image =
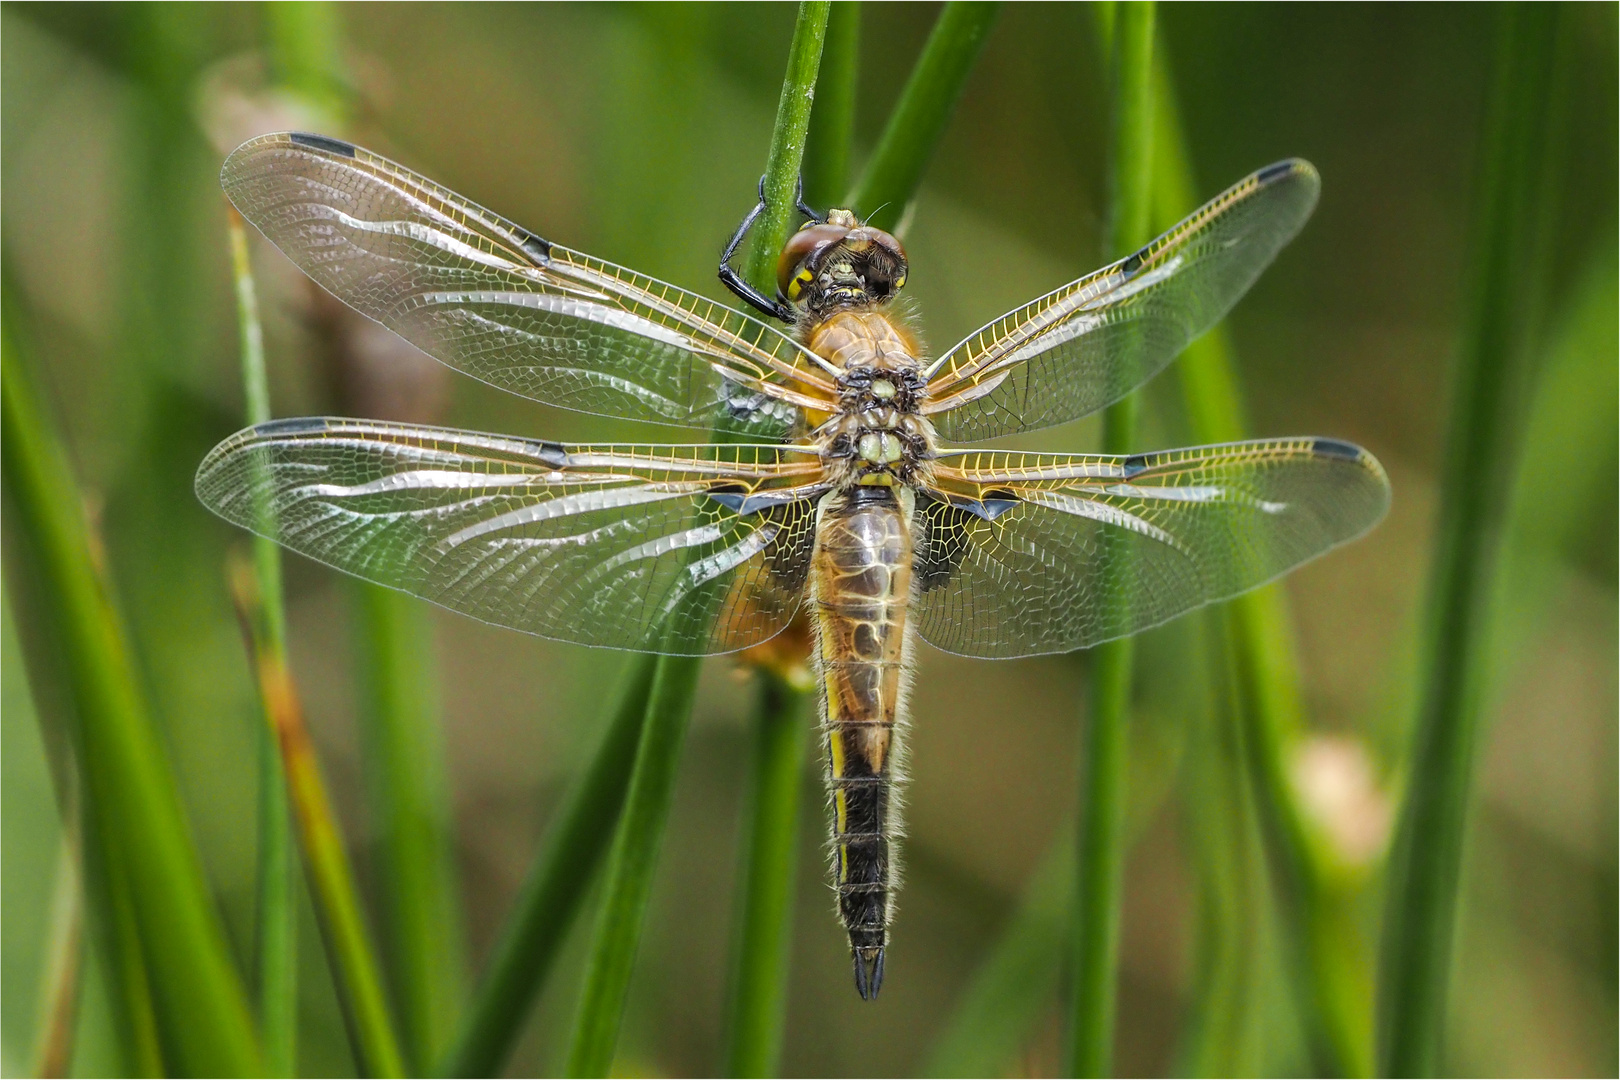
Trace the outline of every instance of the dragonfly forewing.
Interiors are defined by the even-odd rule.
[[[929,406],[940,436],[966,443],[1054,425],[1087,415],[1123,397],[1164,368],[1184,347],[1223,317],[1302,226],[1316,204],[1320,183],[1315,169],[1307,162],[1292,159],[1255,172],[1204,206],[1142,250],[1042,297],[983,327],[940,357],[930,368]]]
[[[335,139],[282,132],[252,140],[233,152],[222,167],[222,185],[235,206],[301,269],[332,294],[452,367],[510,392],[578,411],[685,425],[709,425],[719,418],[742,418],[756,438],[781,437],[795,421],[792,404],[828,400],[831,384],[817,359],[776,329],[703,297],[554,244],[384,158]]]

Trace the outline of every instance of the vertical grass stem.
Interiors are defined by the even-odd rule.
[[[632,661],[606,734],[588,769],[563,806],[543,848],[524,883],[495,949],[487,973],[475,993],[459,1036],[440,1070],[440,1075],[456,1077],[486,1076],[500,1072],[548,975],[619,820],[636,757],[658,658],[639,654]]]
[[[675,770],[702,659],[688,656],[663,656],[658,659],[636,762],[608,866],[606,894],[596,930],[567,1067],[570,1076],[603,1076],[611,1066],[674,782]],[[827,0],[805,0],[800,4],[762,185],[767,206],[755,226],[745,276],[751,281],[766,281],[796,213],[793,197],[799,178],[828,16]]]
[[[92,886],[92,895],[115,895],[114,941],[145,956],[153,1009],[177,1070],[210,1075],[261,1075],[264,1066],[248,1002],[184,816],[178,789],[140,686],[133,657],[109,587],[92,547],[81,495],[22,356],[11,339],[9,318],[0,333],[0,461],[7,501],[7,525],[23,534],[34,562],[31,572],[44,609],[49,610],[73,708],[73,747],[83,785],[85,841],[99,850],[88,862],[101,884]]]
[[[1121,888],[1123,872],[1123,825],[1127,778],[1127,732],[1132,678],[1133,642],[1127,638],[1099,645],[1092,655],[1091,701],[1082,772],[1074,949],[1073,995],[1067,1058],[1073,1076],[1104,1076],[1111,1072]],[[1152,2],[1118,4],[1112,18],[1113,148],[1110,175],[1109,258],[1121,257],[1147,243],[1150,223],[1153,137],[1151,79],[1155,13]],[[1133,395],[1109,407],[1104,413],[1103,450],[1119,455],[1134,450],[1137,398]],[[1116,575],[1113,586],[1128,605],[1128,570]]]
[[[1317,1069],[1328,1075],[1362,1076],[1371,1070],[1370,992],[1357,983],[1355,953],[1360,933],[1345,911],[1345,898],[1334,896],[1322,846],[1306,825],[1287,775],[1288,756],[1304,728],[1305,716],[1286,593],[1273,584],[1223,604],[1211,627],[1229,643],[1220,650],[1232,669],[1232,713],[1242,726],[1248,781],[1253,787],[1268,859],[1277,885],[1278,905],[1309,1042]],[[1189,427],[1196,443],[1222,443],[1248,438],[1249,430],[1233,347],[1224,326],[1217,326],[1190,345],[1175,364]],[[1168,66],[1162,62],[1155,66],[1154,229],[1167,229],[1197,206],[1197,191]]]
[[[811,696],[770,670],[761,670],[745,839],[740,910],[729,998],[725,1074],[734,1077],[767,1077],[780,1075],[780,1055],[786,1002],[801,798],[811,709]]]
[[[255,573],[242,563],[232,563],[231,584],[261,696],[265,717],[275,736],[318,917],[358,1067],[364,1076],[405,1076],[405,1066],[340,829],[326,789],[290,670],[265,633],[267,623]]]
[[[1470,295],[1455,360],[1437,545],[1429,587],[1427,661],[1413,738],[1410,786],[1402,807],[1387,899],[1379,992],[1380,1069],[1387,1075],[1430,1076],[1440,1069],[1458,890],[1484,678],[1480,663],[1491,579],[1512,470],[1519,368],[1527,337],[1527,307],[1534,306],[1536,237],[1554,73],[1559,6],[1521,3],[1498,8],[1498,41],[1473,226]]]
[[[255,937],[259,1018],[268,1073],[280,1077],[294,1076],[297,1060],[297,943],[298,877],[286,788],[278,749],[268,721],[258,726],[259,775],[256,930]],[[238,316],[240,360],[248,425],[266,423],[271,417],[262,329],[244,222],[235,210],[227,207],[227,221]],[[262,535],[252,537],[253,557],[267,645],[286,662],[285,625],[280,553],[275,543]]]
[[[901,229],[912,199],[997,15],[999,5],[979,0],[953,0],[946,4],[860,178],[844,204],[878,227],[892,231]]]

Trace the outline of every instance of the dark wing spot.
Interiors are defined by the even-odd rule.
[[[1123,475],[1128,478],[1136,476],[1148,468],[1146,455],[1136,454],[1125,458],[1122,463]]]
[[[260,436],[283,436],[309,434],[326,430],[329,426],[327,420],[321,417],[296,417],[272,420],[256,426],[253,431]]]
[[[546,441],[531,441],[530,444],[536,457],[543,463],[558,468],[565,467],[569,462],[569,456],[564,446],[558,443]]]
[[[1297,166],[1297,159],[1287,159],[1262,168],[1256,174],[1257,183],[1263,185],[1271,183],[1293,173]]]
[[[516,234],[519,239],[521,249],[538,266],[548,265],[550,260],[552,244],[547,240],[528,232],[519,230]]]
[[[969,532],[974,515],[968,510],[920,492],[915,520],[919,526],[914,558],[913,575],[923,593],[947,584],[966,555],[970,545]]]
[[[1353,444],[1338,440],[1323,438],[1319,438],[1313,441],[1312,449],[1315,454],[1352,461],[1360,461],[1362,454],[1361,449]]]
[[[1003,499],[986,497],[979,505],[980,509],[976,512],[986,520],[992,521],[1017,506],[1022,501],[1014,497]]]
[[[743,513],[743,509],[748,500],[748,494],[746,488],[739,484],[728,484],[711,490],[707,493],[711,499],[734,512],[739,514]]]
[[[327,152],[352,159],[356,157],[356,147],[352,144],[333,138],[317,134],[298,132],[294,132],[289,135],[291,141],[296,144]]]
[[[756,514],[782,507],[787,507],[807,499],[809,495],[802,489],[786,491],[768,491],[750,494],[741,484],[725,483],[710,489],[707,493],[710,498],[738,514],[743,516]]]
[[[1126,258],[1120,265],[1120,271],[1126,275],[1133,275],[1140,269],[1149,251],[1149,247],[1144,247]]]

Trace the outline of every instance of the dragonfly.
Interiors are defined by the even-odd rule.
[[[451,367],[504,390],[566,409],[710,431],[706,443],[581,445],[365,419],[329,417],[274,420],[229,436],[200,463],[195,492],[216,514],[322,563],[493,624],[581,645],[698,657],[764,644],[803,614],[810,621],[831,807],[832,880],[861,998],[874,998],[884,979],[898,840],[895,763],[906,723],[907,673],[921,641],[963,657],[1008,658],[1085,649],[1256,587],[1374,527],[1391,499],[1385,471],[1365,449],[1335,438],[1293,437],[1116,456],[955,447],[1073,421],[1127,396],[1225,315],[1305,222],[1318,199],[1319,175],[1307,161],[1285,160],[1249,175],[1139,251],[1014,309],[930,359],[898,304],[910,268],[900,241],[842,208],[819,214],[797,199],[804,223],[781,250],[774,298],[743,281],[729,262],[765,203],[764,189],[721,256],[720,277],[752,314],[552,242],[383,157],[329,136],[291,132],[256,137],[228,155],[221,182],[234,206],[305,273],[335,296]]]

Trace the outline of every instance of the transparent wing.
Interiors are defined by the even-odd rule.
[[[1136,254],[1063,287],[981,328],[933,363],[926,407],[943,439],[968,442],[1054,425],[1084,416],[1119,399],[1161,370],[1189,343],[1224,316],[1305,222],[1317,200],[1320,179],[1310,163],[1289,159],[1256,172],[1217,197]]]
[[[786,627],[799,605],[810,557],[820,465],[812,455],[780,446],[619,446],[581,447],[399,424],[315,418],[273,422],[235,434],[208,454],[195,478],[198,496],[214,512],[320,562],[492,623],[580,644],[691,655],[729,651],[759,643]]]
[[[751,421],[750,431],[764,439],[790,429],[799,404],[836,396],[815,358],[778,330],[702,297],[553,244],[380,156],[337,140],[297,132],[259,136],[236,149],[222,166],[221,185],[237,209],[309,276],[337,297],[447,364],[505,390],[568,409],[676,424],[711,424],[726,411]]]
[[[922,637],[946,651],[979,657],[1014,657],[1084,648],[1157,625],[1195,607],[1242,593],[1369,530],[1384,515],[1391,493],[1383,470],[1371,455],[1349,443],[1309,438],[1228,444],[1126,457],[964,452],[943,454],[937,465],[938,488],[920,494],[915,515],[919,598],[913,612]]]

